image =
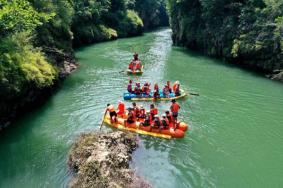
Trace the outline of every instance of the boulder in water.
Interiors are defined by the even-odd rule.
[[[127,134],[123,132],[115,132],[111,133],[94,133],[82,134],[75,143],[70,153],[68,163],[71,169],[72,169],[77,173],[70,183],[70,187],[82,187],[86,188],[91,187],[127,187],[131,188],[140,187],[151,187],[146,181],[135,175],[135,172],[129,168],[129,163],[131,159],[131,154],[138,146],[136,138],[133,134]]]

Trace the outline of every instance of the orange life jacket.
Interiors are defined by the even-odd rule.
[[[177,89],[177,87],[178,85],[174,83],[173,88],[173,92],[175,93]]]

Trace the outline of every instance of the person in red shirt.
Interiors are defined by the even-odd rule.
[[[129,80],[129,83],[127,87],[127,91],[130,93],[133,93],[132,84],[132,80]]]
[[[118,106],[117,110],[118,108],[117,115],[120,117],[124,117],[125,111],[125,105],[122,101],[118,101]]]
[[[133,112],[135,116],[135,117],[139,118],[140,113],[140,109],[139,108],[134,101],[132,104],[133,105],[132,109],[133,107]]]
[[[158,109],[156,108],[155,108],[154,104],[151,104],[150,106],[150,110],[151,120],[153,120],[155,115],[159,114],[158,113]]]
[[[166,116],[167,120],[168,118],[169,123],[173,123],[174,121],[172,114],[171,115],[170,111],[167,111],[165,112]]]
[[[125,126],[129,126],[127,125],[134,123],[136,121],[134,113],[134,110],[132,108],[128,108],[128,114],[127,118],[124,122]]]
[[[145,82],[144,87],[143,85],[142,90],[143,94],[148,95],[150,94],[150,87],[149,89],[150,85],[148,82]]]
[[[140,119],[145,119],[146,115],[146,113],[144,108],[141,104],[139,114],[139,116]]]
[[[172,101],[171,107],[170,105],[170,110],[171,110],[174,121],[175,126],[177,123],[178,112],[180,108],[180,106],[176,101],[174,98]]]

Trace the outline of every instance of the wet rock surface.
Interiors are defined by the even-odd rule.
[[[276,70],[272,73],[274,74],[267,75],[267,77],[273,80],[275,80],[283,82],[283,70]]]
[[[120,187],[133,188],[142,187],[147,188],[151,187],[148,183],[136,175],[134,171],[129,168],[129,163],[131,160],[131,155],[138,146],[135,135],[122,132],[114,132],[112,133],[94,133],[82,134],[74,144],[69,156],[68,164],[72,170],[76,173],[74,178],[70,181],[70,187],[82,187],[86,188],[93,187],[101,188],[110,187]]]

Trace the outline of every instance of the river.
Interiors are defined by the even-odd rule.
[[[153,82],[164,83],[168,80],[179,80],[183,89],[199,93],[200,97],[192,96],[178,102],[181,104],[180,119],[189,123],[190,129],[183,140],[167,140],[144,136],[138,136],[140,147],[134,154],[132,166],[140,176],[144,177],[157,188],[178,187],[227,187],[231,188],[246,187],[283,187],[283,85],[219,60],[214,59],[177,47],[172,47],[171,34],[170,29],[162,29],[135,38],[121,39],[114,41],[102,43],[79,49],[76,53],[80,67],[74,74],[67,78],[60,90],[56,93],[40,108],[22,118],[9,128],[0,134],[0,187],[26,188],[37,187],[67,187],[72,173],[67,168],[67,160],[68,152],[74,140],[80,133],[98,130],[106,103],[117,103],[126,87],[129,77],[121,72],[126,66],[135,51],[140,53],[140,57],[146,66],[144,76],[132,79],[142,81],[149,80]],[[169,102],[159,102],[158,107],[163,110],[169,107]],[[104,125],[103,130],[113,131]],[[140,103],[146,106],[150,103]]]

